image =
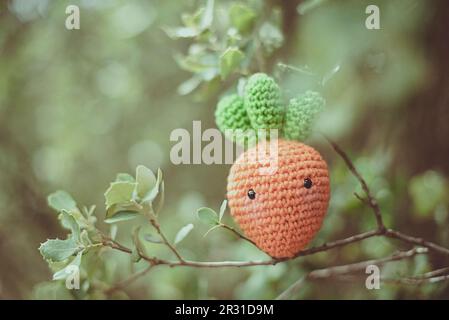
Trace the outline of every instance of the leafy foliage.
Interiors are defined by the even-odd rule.
[[[191,14],[182,15],[183,26],[174,28],[164,28],[168,35],[173,39],[179,39],[186,38],[191,40],[191,44],[186,55],[178,55],[176,60],[181,68],[193,74],[191,78],[182,83],[178,88],[179,94],[188,94],[201,88],[208,91],[215,91],[217,81],[226,79],[234,75],[246,76],[261,67],[257,63],[257,59],[265,59],[272,55],[283,43],[283,37],[279,27],[279,20],[276,15],[276,10],[265,10],[264,6],[254,6],[241,2],[225,3],[209,0],[205,7],[199,9]]]
[[[72,265],[80,266],[82,256],[95,249],[103,246],[104,235],[95,227],[96,219],[91,218],[94,214],[93,209],[87,210],[82,214],[73,198],[66,191],[58,191],[48,196],[48,204],[58,212],[61,225],[70,231],[66,240],[54,239],[49,239],[40,246],[39,250],[42,255],[49,263],[60,262],[58,269],[53,276],[53,280],[62,280],[67,275],[66,270]],[[163,197],[163,188],[159,188],[163,184],[161,171],[159,169],[157,178],[151,170],[144,166],[140,165],[136,169],[136,177],[123,173],[117,175],[116,180],[112,182],[104,195],[105,199],[106,213],[104,222],[112,224],[133,219],[139,216],[154,214],[151,207],[154,199]],[[133,262],[138,262],[140,258],[137,252],[143,248],[139,236],[140,227],[133,231],[133,239],[135,246],[132,257]],[[176,243],[182,241],[194,226],[190,224],[180,230],[176,238]]]
[[[133,245],[130,254],[130,260],[134,263],[140,262],[146,250],[146,243],[167,245],[179,258],[179,254],[174,248],[188,236],[194,228],[192,222],[182,227],[176,234],[172,245],[163,234],[157,220],[157,216],[163,204],[164,192],[162,176],[162,171],[158,170],[157,176],[147,167],[140,165],[136,168],[135,177],[125,173],[118,174],[105,193],[105,223],[112,224],[110,232],[111,237],[104,235],[95,225],[96,219],[90,219],[85,217],[93,217],[94,206],[91,210],[85,210],[84,214],[79,210],[75,201],[67,192],[58,191],[48,196],[48,204],[58,212],[61,225],[70,231],[66,240],[54,239],[49,239],[40,246],[39,250],[44,259],[48,261],[50,267],[54,269],[53,280],[65,280],[73,266],[87,268],[90,259],[98,259],[91,255],[89,260],[81,259],[92,251],[107,247],[107,243],[114,244],[114,239],[117,232],[117,223],[141,217],[145,217],[153,228],[157,235],[147,233],[141,238],[142,224],[135,227],[131,234]],[[198,208],[198,217],[207,224],[215,228],[225,226],[222,221],[226,208],[227,201],[223,200],[219,213],[209,208]],[[87,297],[93,294],[87,287],[82,294]],[[158,199],[158,209],[154,211],[153,204]]]

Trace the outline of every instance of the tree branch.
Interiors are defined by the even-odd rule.
[[[376,219],[378,230],[384,230],[385,228],[382,218],[380,208],[376,200],[372,194],[364,178],[363,178],[345,152],[333,141],[327,137],[326,138],[338,155],[343,159],[345,163],[348,168],[357,179],[360,183],[363,190],[367,198],[362,201],[368,204],[373,210]],[[361,197],[356,194],[359,199],[363,199]]]
[[[449,249],[446,248],[432,242],[424,240],[424,239],[408,235],[396,230],[388,229],[385,233],[386,236],[392,238],[398,239],[411,244],[423,246],[428,248],[436,252],[449,256]]]
[[[331,267],[312,271],[306,275],[301,278],[293,284],[286,290],[280,294],[277,298],[279,300],[283,300],[291,298],[298,291],[305,281],[312,280],[335,277],[336,276],[343,275],[360,271],[365,271],[368,266],[373,265],[379,266],[384,264],[388,262],[396,261],[412,257],[418,254],[424,254],[428,252],[428,248],[414,248],[414,249],[407,251],[394,254],[388,257],[373,260],[369,260],[351,264]]]
[[[248,242],[257,247],[257,246],[254,241],[253,241],[245,236],[239,232],[234,228],[225,224],[221,223],[220,222],[219,226],[230,231],[243,240],[247,241]]]
[[[214,262],[192,261],[187,260],[175,261],[166,260],[145,256],[144,254],[140,253],[141,258],[156,265],[167,265],[171,267],[183,266],[188,267],[213,268],[228,267],[248,267],[253,266],[274,265],[281,262],[291,260],[300,257],[311,255],[319,252],[323,252],[338,247],[361,241],[368,238],[380,235],[378,230],[371,231],[359,234],[342,239],[327,243],[317,247],[313,247],[302,251],[292,258],[278,259],[272,259],[253,261],[226,261]],[[132,250],[114,241],[115,242],[104,242],[104,245],[126,253],[131,254]]]
[[[156,231],[160,236],[163,242],[174,254],[178,259],[181,262],[185,261],[177,250],[168,240],[165,235],[162,231],[159,223],[156,219],[155,217],[149,217],[149,220],[151,224],[155,229]]]
[[[151,265],[148,266],[142,270],[133,274],[127,278],[117,283],[103,292],[107,295],[108,295],[118,290],[120,290],[131,284],[133,282],[139,278],[145,275],[152,269],[153,265],[149,264]]]

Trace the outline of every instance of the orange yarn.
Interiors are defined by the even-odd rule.
[[[277,148],[278,156],[277,171],[271,175],[262,175],[259,169],[269,165],[261,161],[248,162],[247,158],[258,154],[257,146],[247,151],[239,157],[232,167],[228,178],[227,193],[231,214],[244,232],[259,248],[271,256],[277,258],[287,258],[295,256],[298,252],[306,247],[320,228],[328,207],[330,194],[329,177],[327,165],[318,152],[311,147],[296,141],[290,141],[279,139]],[[267,146],[275,142],[269,141]],[[268,159],[267,153],[264,158]]]

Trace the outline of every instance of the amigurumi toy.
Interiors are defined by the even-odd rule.
[[[231,214],[247,237],[253,241],[259,248],[274,258],[289,258],[295,256],[308,245],[320,228],[328,207],[330,195],[329,176],[327,164],[315,149],[298,141],[303,140],[310,134],[313,121],[324,106],[324,100],[318,93],[309,91],[290,101],[286,109],[282,106],[279,87],[272,78],[262,73],[251,75],[246,85],[243,98],[237,95],[225,96],[219,103],[215,114],[217,126],[224,132],[228,129],[281,129],[281,138],[264,141],[266,146],[276,148],[276,171],[271,174],[262,174],[260,169],[269,165],[272,156],[257,149],[261,142],[240,155],[231,168],[228,178],[227,195]],[[243,139],[233,136],[236,142],[241,143]],[[258,156],[258,161],[247,161]]]

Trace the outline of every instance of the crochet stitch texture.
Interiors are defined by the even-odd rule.
[[[283,119],[284,109],[282,106],[280,90],[274,79],[263,73],[256,73],[249,78],[245,88],[245,99],[244,104],[252,126],[255,129],[280,129],[283,124]]]
[[[324,108],[325,101],[318,92],[308,91],[295,98],[290,100],[290,102],[287,108],[283,130],[284,130],[284,135],[287,139],[298,140],[305,140],[310,135],[314,121],[317,116]]]
[[[240,129],[244,130],[251,129],[251,123],[244,106],[244,102],[243,98],[236,94],[232,94],[222,98],[217,105],[215,113],[215,118],[217,126],[223,133],[227,129]]]
[[[291,141],[280,139],[276,141],[272,140],[266,144],[277,143],[278,158],[277,162],[278,168],[275,174],[269,175],[261,175],[259,168],[269,165],[263,161],[247,161],[258,154],[257,146],[250,149],[241,155],[233,165],[228,176],[227,194],[231,214],[245,234],[261,249],[274,258],[291,258],[308,245],[320,228],[328,207],[330,193],[329,176],[327,165],[318,152],[311,147],[296,141]],[[305,179],[309,179],[313,182],[311,188],[306,188]],[[247,193],[251,189],[255,191],[255,196],[252,200]],[[270,154],[266,154],[261,158],[266,160]]]
[[[256,144],[257,140],[256,136],[257,132],[252,128],[251,123],[246,111],[243,98],[236,94],[232,94],[222,98],[218,103],[215,113],[215,120],[218,128],[225,134],[227,138],[243,146],[252,146]]]

